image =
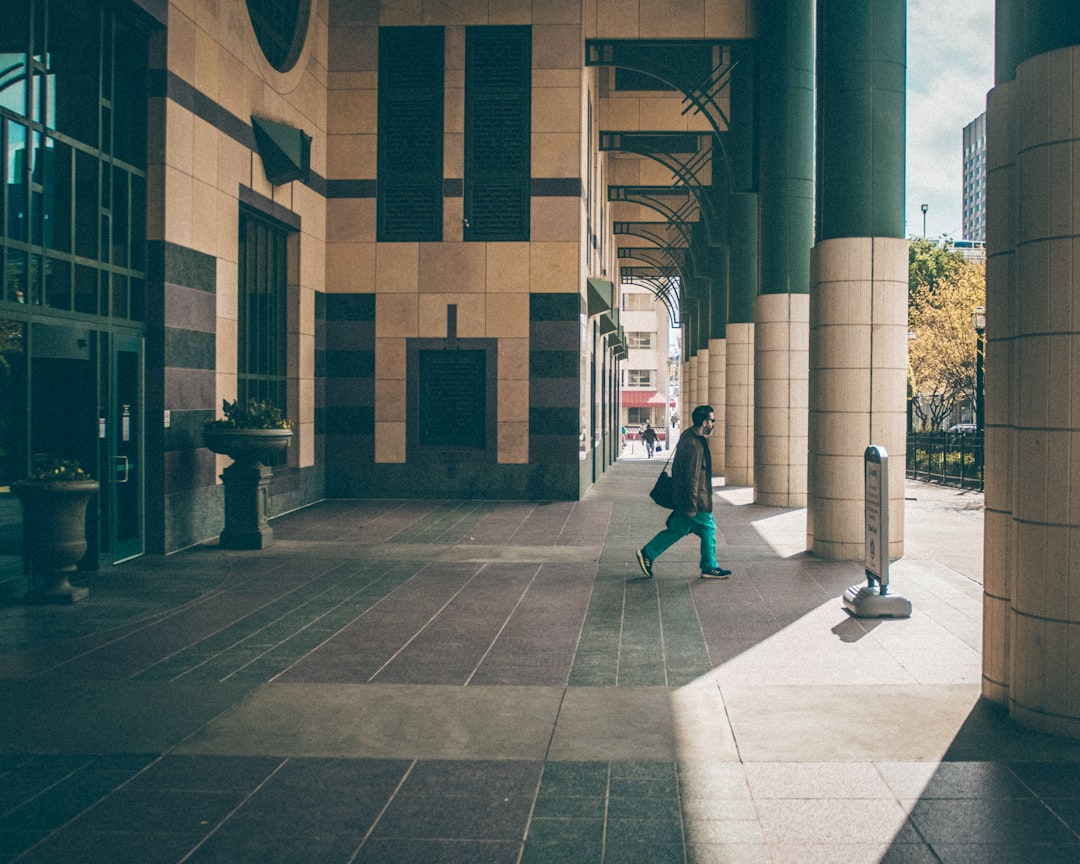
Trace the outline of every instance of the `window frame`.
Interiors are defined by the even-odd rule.
[[[241,205],[239,215],[237,261],[237,399],[244,403],[252,399],[258,401],[269,400],[288,417],[290,340],[289,325],[290,302],[292,296],[290,275],[295,267],[295,229],[249,206]],[[258,313],[253,324],[251,317],[252,284],[269,285],[271,262],[275,275],[273,301],[266,310],[274,317],[265,319],[273,328],[260,325]],[[274,238],[273,248],[265,247],[270,260],[260,260],[261,250],[249,248],[251,226]],[[258,362],[253,372],[250,361],[254,354]],[[263,340],[252,347],[251,338]],[[254,277],[250,271],[253,263],[255,267]]]

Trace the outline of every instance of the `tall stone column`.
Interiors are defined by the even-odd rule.
[[[755,501],[776,506],[803,506],[806,502],[807,402],[806,385],[807,377],[806,298],[809,291],[809,252],[813,239],[813,95],[814,83],[813,0],[766,0],[761,5],[760,115],[761,213],[760,254],[760,293],[755,302],[754,461]]]
[[[698,366],[697,372],[695,404],[708,404],[708,390],[710,358],[710,353],[708,348],[702,348],[698,350],[696,357]]]
[[[1080,479],[1072,446],[1080,440],[1080,350],[1077,346],[1080,252],[1075,239],[1080,221],[1076,176],[1080,176],[1080,120],[1073,107],[1080,98],[1080,13],[1075,4],[998,0],[996,85],[988,101],[988,231],[986,379],[987,473],[985,541],[983,693],[1007,704],[1012,718],[1035,729],[1080,739],[1080,584]]]
[[[907,243],[904,237],[904,178],[906,22],[906,0],[819,0],[817,24],[818,115],[816,240],[811,265],[807,535],[808,550],[827,559],[860,559],[864,553],[864,451],[869,444],[883,446],[889,456],[890,523],[889,556],[896,559],[903,554],[905,455],[906,451]]]
[[[725,445],[724,462],[727,485],[754,486],[754,306],[760,281],[759,236],[759,196],[755,193],[738,193],[729,196],[730,280],[728,323],[725,329],[724,376],[725,402]]]
[[[998,82],[987,99],[987,328],[984,345],[985,376],[984,469],[983,663],[982,691],[985,698],[1007,705],[1009,696],[1010,635],[1016,566],[1016,528],[1014,520],[1015,435],[1010,419],[1017,414],[1013,386],[1013,348],[1019,344],[1017,302],[1022,295],[1015,280],[1017,212],[1013,188],[1016,154],[1015,125],[1015,81]]]
[[[726,414],[726,340],[721,338],[709,340],[709,370],[705,402],[713,407],[716,422],[710,443],[714,476],[726,476],[726,431],[727,427]]]

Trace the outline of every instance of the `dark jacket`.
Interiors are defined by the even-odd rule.
[[[698,433],[695,428],[689,428],[681,435],[675,451],[672,473],[676,510],[692,516],[699,512],[711,513],[713,509],[711,453],[706,438]]]

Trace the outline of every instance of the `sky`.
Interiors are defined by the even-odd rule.
[[[927,203],[926,236],[935,239],[947,234],[954,239],[962,239],[962,129],[986,109],[986,95],[993,85],[994,0],[908,0],[908,16],[906,208],[906,236],[922,236],[923,227],[922,203]]]

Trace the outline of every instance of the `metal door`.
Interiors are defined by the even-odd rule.
[[[144,381],[143,348],[141,336],[117,335],[112,337],[108,415],[99,434],[104,435],[107,458],[109,545],[113,564],[144,554],[144,479],[143,385]]]

